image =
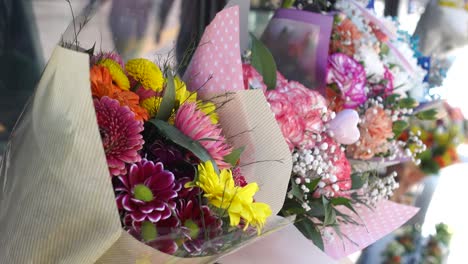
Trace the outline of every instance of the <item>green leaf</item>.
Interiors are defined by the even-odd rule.
[[[430,109],[425,111],[417,113],[416,116],[418,119],[423,120],[435,120],[437,119],[437,115],[438,113],[436,109]]]
[[[396,100],[401,96],[398,94],[392,94],[388,96],[385,100],[387,104],[392,104],[396,102]]]
[[[351,201],[348,199],[344,197],[334,197],[330,199],[330,202],[335,206],[339,205],[343,205],[350,204]]]
[[[295,2],[295,0],[283,0],[282,5],[281,7],[284,8],[291,8]]]
[[[352,182],[352,186],[351,189],[355,190],[363,187],[366,182],[367,184],[368,178],[368,174],[355,173],[351,175]]]
[[[295,223],[296,227],[303,233],[305,237],[311,240],[316,246],[322,250],[324,250],[324,244],[320,231],[319,231],[317,226],[311,220],[307,218],[303,218]]]
[[[321,179],[322,178],[317,178],[313,180],[309,183],[305,184],[310,191],[311,192],[313,192],[316,188]]]
[[[236,166],[239,160],[241,155],[245,149],[245,148],[243,145],[242,147],[235,149],[229,154],[224,157],[224,161],[232,165],[233,167]]]
[[[178,145],[190,151],[203,162],[211,161],[216,172],[219,173],[219,170],[216,163],[208,153],[199,142],[193,140],[189,137],[184,134],[175,127],[171,125],[164,121],[156,119],[151,119],[153,120],[148,121],[155,126],[160,134],[169,140]]]
[[[401,120],[398,120],[393,123],[393,129],[394,137],[397,138],[398,138],[405,129],[408,128],[409,124],[405,121]]]
[[[400,108],[413,108],[417,106],[418,104],[418,102],[412,98],[408,97],[407,98],[403,98],[398,101],[398,104]]]
[[[336,214],[332,207],[330,202],[326,197],[322,196],[322,201],[324,208],[325,215],[324,216],[323,225],[326,226],[330,226],[335,224],[336,222]]]
[[[156,115],[156,119],[167,121],[170,117],[174,108],[175,104],[175,98],[176,94],[175,87],[174,78],[171,74],[169,70],[168,72],[167,83],[165,90],[164,88],[164,94],[161,102],[160,107]]]
[[[269,90],[275,89],[276,85],[277,71],[277,67],[274,59],[271,53],[261,41],[256,38],[253,34],[249,34],[251,35],[252,54],[251,61],[252,66],[262,75],[264,83],[265,83]]]
[[[303,192],[300,188],[294,181],[295,180],[291,179],[291,194],[299,200],[302,201]]]

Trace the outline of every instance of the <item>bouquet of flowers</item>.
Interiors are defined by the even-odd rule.
[[[224,31],[232,37],[238,30],[239,12],[236,6],[220,12],[206,30],[183,78],[179,78],[170,60],[157,63],[140,57],[123,62],[118,53],[79,49],[78,33],[85,29],[93,10],[88,8],[71,25],[74,35],[70,42],[62,41],[62,47],[58,46],[50,59],[35,93],[13,133],[0,166],[0,179],[3,184],[0,193],[0,229],[3,235],[0,241],[0,262],[11,263],[37,262],[104,263],[146,263],[174,261],[185,263],[205,263],[213,261],[260,235],[272,232],[290,223],[290,219],[268,218],[280,210],[284,200],[291,169],[291,155],[261,91],[243,91],[241,73],[238,35],[228,43],[221,43],[217,28],[230,22]],[[203,63],[221,48],[225,50],[215,54],[223,57],[219,65]]]

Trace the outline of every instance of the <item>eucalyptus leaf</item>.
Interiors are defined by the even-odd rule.
[[[219,170],[215,162],[209,154],[203,147],[199,142],[195,141],[189,137],[184,134],[175,127],[171,125],[164,121],[156,119],[151,119],[153,120],[148,121],[155,126],[160,134],[169,140],[178,145],[188,150],[194,154],[199,159],[204,162],[211,161],[216,172],[219,173]]]
[[[251,62],[252,66],[256,69],[263,78],[264,83],[265,83],[269,90],[275,89],[276,85],[277,71],[277,67],[274,59],[271,53],[265,45],[252,34],[250,34],[251,38],[251,46],[252,53]]]
[[[162,120],[165,121],[169,120],[170,117],[175,106],[175,99],[176,93],[175,89],[174,77],[172,76],[170,71],[168,71],[168,77],[166,78],[167,82],[159,109],[156,115],[156,119]]]
[[[437,119],[437,115],[438,113],[436,109],[428,109],[430,110],[423,111],[416,114],[416,117],[421,120],[435,120]]]
[[[305,237],[311,240],[316,246],[322,250],[324,250],[324,244],[323,239],[319,230],[315,223],[310,220],[311,219],[305,218],[303,218],[296,222],[296,227],[303,233]]]
[[[400,108],[413,108],[417,106],[418,104],[418,102],[412,98],[408,97],[407,98],[403,98],[398,101],[398,104]]]
[[[232,165],[233,167],[236,166],[239,160],[241,155],[245,149],[245,148],[243,145],[242,147],[235,149],[229,154],[224,157],[224,161]]]
[[[408,128],[409,124],[405,121],[401,120],[398,120],[393,123],[393,127],[392,127],[395,139],[396,138],[398,138],[405,129]]]
[[[304,184],[306,185],[306,187],[311,191],[309,192],[313,192],[316,188],[321,179],[322,178],[317,178],[313,180],[309,183]]]

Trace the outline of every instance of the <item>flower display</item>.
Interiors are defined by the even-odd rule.
[[[143,129],[143,123],[134,119],[134,113],[127,107],[121,106],[117,100],[105,96],[100,99],[94,99],[94,106],[96,110],[97,120],[109,168],[111,174],[116,176],[126,174],[126,164],[139,162],[141,158],[138,151],[142,149],[144,142],[140,133]]]

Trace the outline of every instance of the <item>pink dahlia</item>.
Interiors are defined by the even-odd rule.
[[[129,164],[140,161],[141,157],[137,152],[142,149],[144,142],[141,133],[143,130],[143,122],[135,120],[133,112],[126,106],[120,106],[119,102],[106,96],[99,99],[94,99],[94,103],[98,125],[108,165],[111,175],[122,175],[126,173],[126,163]]]
[[[165,170],[162,163],[156,163],[143,159],[142,161],[131,165],[128,174],[118,177],[118,181],[116,184],[115,190],[118,194],[116,201],[119,209],[125,214],[130,216],[133,222],[139,222],[148,221],[153,223],[170,218],[175,205],[174,198],[178,197],[178,192],[181,188],[180,184],[176,183],[172,172]]]
[[[246,90],[251,89],[260,89],[264,91],[266,91],[267,88],[263,81],[263,78],[252,65],[248,64],[243,64],[242,66],[243,72],[244,86]]]
[[[266,91],[266,97],[285,138],[292,151],[295,147],[300,148],[304,147],[309,148],[315,146],[314,136],[323,132],[324,128],[324,122],[323,117],[328,118],[328,111],[326,108],[326,101],[318,92],[308,89],[301,84],[293,81],[285,85],[272,90]]]
[[[224,157],[232,152],[232,148],[226,141],[222,133],[222,129],[216,125],[212,123],[210,117],[197,108],[197,104],[195,103],[187,102],[178,109],[175,119],[175,126],[184,134],[194,140],[199,142],[207,151],[216,163],[220,169],[227,169],[231,167],[231,165],[224,161]]]
[[[366,101],[367,97],[365,89],[366,85],[366,73],[363,66],[358,62],[352,58],[342,53],[335,53],[329,57],[328,64],[327,83],[330,84],[335,83],[341,91],[344,102],[344,108],[355,108]]]

